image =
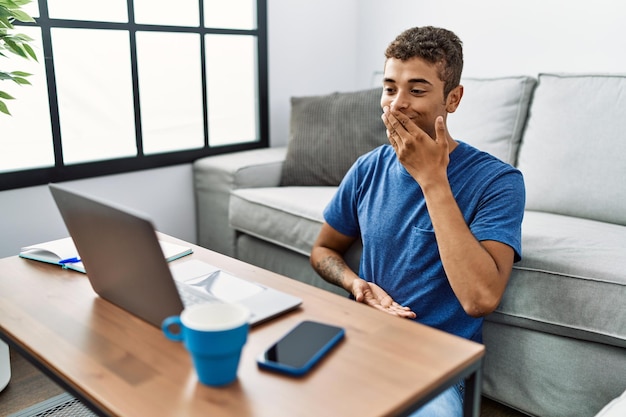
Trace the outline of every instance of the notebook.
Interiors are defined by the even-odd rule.
[[[23,258],[58,265],[64,268],[86,273],[84,266],[80,259],[78,252],[71,237],[67,237],[21,248],[19,256]],[[190,247],[178,245],[170,242],[160,240],[159,243],[164,254],[166,261],[170,262],[192,253],[193,252]]]
[[[249,308],[251,315],[250,324],[255,325],[298,307],[303,302],[300,298],[235,276],[203,261],[192,259],[182,260],[170,266],[166,261],[151,219],[146,215],[104,200],[83,195],[56,184],[49,184],[49,188],[78,252],[92,287],[98,295],[140,318],[158,327],[165,317],[180,314],[184,307],[183,298],[187,303],[204,302],[237,302]]]

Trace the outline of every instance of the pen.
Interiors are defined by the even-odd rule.
[[[63,259],[58,262],[60,264],[72,263],[76,263],[82,261],[77,257],[73,257],[71,258]]]

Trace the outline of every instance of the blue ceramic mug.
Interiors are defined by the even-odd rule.
[[[229,303],[209,303],[194,305],[186,308],[179,316],[171,316],[165,319],[162,324],[162,329],[166,337],[174,341],[182,341],[185,347],[190,354],[199,380],[203,384],[216,387],[229,384],[237,378],[237,371],[242,349],[246,342],[249,328],[248,321],[250,317],[250,311],[239,304]]]

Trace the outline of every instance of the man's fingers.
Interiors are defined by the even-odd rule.
[[[400,130],[404,130],[408,132],[407,126],[410,121],[410,119],[401,113],[395,114],[388,112],[387,114],[387,118],[391,132],[400,133]]]
[[[439,116],[436,118],[435,125],[436,142],[442,141],[446,141],[447,140],[446,127],[442,116]]]
[[[387,129],[390,133],[390,135],[396,137],[396,141],[399,140],[403,141],[410,140],[410,138],[420,139],[428,136],[409,116],[399,111],[392,112],[389,108],[386,107],[382,117]]]
[[[363,302],[364,298],[364,295],[362,291],[358,288],[357,287],[354,291],[353,295],[354,295],[356,301],[359,302]]]

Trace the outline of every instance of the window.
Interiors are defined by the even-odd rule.
[[[37,20],[36,24],[15,23],[17,31],[33,37],[39,62],[30,62],[18,57],[0,60],[3,70],[22,70],[33,74],[29,79],[31,86],[19,86],[5,81],[0,88],[17,98],[8,103],[12,116],[0,115],[0,190],[190,162],[202,156],[268,146],[267,55],[266,0],[178,0],[174,2],[162,0],[40,0],[29,5],[26,11]]]

